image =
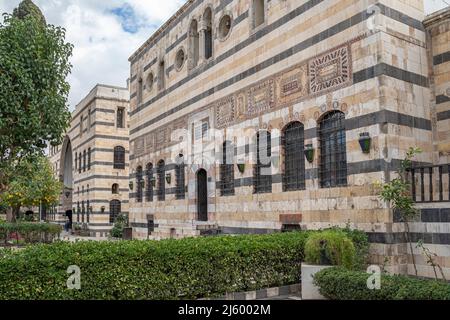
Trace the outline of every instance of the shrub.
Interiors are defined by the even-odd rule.
[[[111,237],[118,238],[122,238],[124,229],[128,224],[128,219],[127,215],[123,214],[121,214],[116,217],[113,228],[112,228],[110,233],[111,235]]]
[[[320,287],[320,293],[327,298],[335,300],[450,300],[450,284],[445,283],[440,281],[414,278],[396,275],[392,276],[383,274],[381,277],[381,286],[380,290],[370,290],[367,286],[367,281],[370,274],[360,271],[353,271],[340,268],[331,268],[315,273],[314,280],[315,284]]]
[[[53,224],[47,223],[42,223],[20,222],[14,223],[4,222],[0,222],[0,241],[6,242],[13,238],[18,239],[22,239],[26,243],[31,243],[42,242],[49,243],[53,241],[56,236],[60,234],[62,230],[61,226]]]
[[[0,299],[168,299],[190,299],[219,296],[227,292],[236,292],[297,283],[300,279],[300,266],[304,256],[304,245],[310,232],[294,232],[266,235],[223,236],[213,237],[187,238],[181,240],[100,242],[84,241],[73,243],[59,242],[49,245],[40,244],[26,248],[17,252],[0,252],[0,288]],[[81,272],[81,290],[68,290],[66,283],[69,276],[66,271],[70,265],[79,265]]]
[[[323,247],[326,256],[330,261],[332,265],[344,266],[348,268],[354,267],[355,263],[355,246],[345,232],[337,229],[330,229],[313,233],[308,239],[305,245],[305,262],[313,264],[321,264],[321,252]]]

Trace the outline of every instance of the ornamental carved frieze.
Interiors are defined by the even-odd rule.
[[[339,47],[335,48],[260,81],[250,86],[241,89],[232,94],[203,107],[198,110],[212,110],[214,114],[215,127],[219,129],[225,128],[272,111],[321,95],[349,86],[353,83],[352,70],[351,44],[359,39],[358,37]],[[148,153],[165,148],[178,142],[171,139],[171,135],[176,129],[187,128],[187,117],[183,117],[169,122],[163,126],[147,134],[145,140],[145,152]],[[135,148],[137,156],[144,147],[144,138],[140,142],[138,137]],[[306,121],[304,114],[295,114],[295,120]]]
[[[309,73],[309,86],[311,95],[319,95],[324,94],[333,90],[337,90],[352,83],[352,75],[350,53],[350,46],[344,46],[324,54],[310,60],[308,65]]]

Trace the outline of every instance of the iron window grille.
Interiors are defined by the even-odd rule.
[[[152,183],[153,175],[153,166],[152,164],[148,164],[146,168],[147,183],[146,194],[146,201],[149,202],[153,202],[153,187]]]
[[[319,174],[321,187],[324,188],[343,186],[347,186],[347,170],[346,147],[345,117],[344,113],[337,111],[332,111],[324,116],[319,125],[320,153],[320,165]]]
[[[160,201],[164,201],[165,199],[165,163],[162,159],[158,164],[157,170],[158,182],[158,200]]]
[[[125,148],[121,146],[116,146],[114,149],[114,157],[113,168],[116,169],[125,169]]]
[[[222,146],[222,164],[220,165],[221,187],[221,195],[224,196],[235,195],[234,174],[234,148],[233,144],[229,141],[225,141]]]
[[[80,203],[78,200],[77,205],[77,222],[80,222],[80,211],[81,211],[80,207]]]
[[[299,122],[295,122],[288,124],[283,133],[282,144],[284,151],[284,161],[283,184],[284,191],[292,191],[305,189],[305,168],[304,145],[304,126]]]
[[[121,202],[118,200],[112,200],[110,203],[110,223],[114,223],[117,217],[121,212]]]
[[[143,167],[139,166],[136,171],[136,182],[137,186],[136,197],[137,202],[142,202],[143,198],[143,185],[142,187],[143,175],[142,168]]]
[[[82,155],[80,151],[79,156],[79,161],[78,172],[81,173],[82,171]]]
[[[88,170],[92,169],[91,168],[91,148],[88,148]]]
[[[83,200],[82,202],[82,206],[81,219],[82,223],[86,222],[85,221],[85,204]]]
[[[254,193],[268,193],[272,192],[272,186],[271,163],[271,136],[270,132],[266,131],[262,131],[257,133],[256,139],[257,141],[256,156],[257,160],[255,165],[254,176]],[[265,157],[260,157],[265,154]]]
[[[78,168],[78,155],[79,154],[75,153],[75,172]]]
[[[85,149],[83,152],[83,172],[87,171],[86,170],[86,154],[87,156],[86,151]]]
[[[91,201],[87,200],[87,212],[86,210],[87,214],[86,216],[87,220],[87,223],[91,222],[90,221],[90,202]]]
[[[175,170],[176,182],[176,199],[185,199],[185,167],[184,163],[180,160],[181,163],[177,165]]]
[[[125,127],[124,116],[125,112],[125,108],[120,107],[120,108],[117,109],[117,128],[123,128]]]

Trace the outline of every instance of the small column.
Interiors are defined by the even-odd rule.
[[[199,31],[199,59],[198,63],[201,64],[205,61],[205,37],[206,27],[203,26],[203,24],[201,28]]]

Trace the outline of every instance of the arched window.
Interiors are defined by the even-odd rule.
[[[154,180],[153,171],[153,165],[152,163],[148,163],[146,167],[147,184],[146,193],[146,201],[148,202],[152,202],[153,200],[153,178]]]
[[[83,153],[83,171],[86,171],[86,159],[87,161],[86,156],[86,150],[84,150]]]
[[[305,188],[305,167],[304,144],[304,126],[299,122],[292,122],[286,126],[283,132],[282,143],[284,154],[283,190],[286,191],[301,190]]]
[[[231,141],[225,141],[222,146],[222,164],[220,165],[221,187],[221,196],[230,195],[235,195],[234,176],[234,147]]]
[[[75,170],[79,169],[78,168],[78,155],[79,154],[75,153]]]
[[[137,202],[142,202],[143,198],[143,183],[141,182],[145,181],[143,179],[143,170],[141,166],[139,166],[136,171],[136,198]]]
[[[345,114],[339,111],[332,111],[323,117],[319,124],[320,154],[320,175],[321,187],[325,188],[329,187],[344,186],[347,184],[347,172],[346,149],[345,115]]]
[[[86,217],[87,223],[90,223],[90,200],[87,200],[87,204],[86,213],[87,213]]]
[[[92,169],[91,168],[91,148],[88,148],[88,170]]]
[[[268,193],[272,192],[272,184],[271,161],[271,136],[270,132],[266,131],[261,131],[257,133],[256,140],[256,161],[254,173],[254,193]]]
[[[182,154],[180,154],[177,159],[177,164],[175,169],[176,181],[176,199],[184,199],[185,197],[185,168],[184,159]]]
[[[189,30],[189,55],[188,53],[189,61],[189,68],[194,68],[197,66],[199,58],[199,39],[198,24],[197,20],[192,20]]]
[[[139,106],[143,101],[143,80],[141,77],[138,81],[137,93],[137,105]]]
[[[114,223],[117,217],[121,212],[121,202],[118,200],[112,200],[110,203],[110,223]]]
[[[160,201],[164,201],[165,199],[165,164],[164,160],[160,160],[158,163],[157,169],[158,181],[158,200]]]
[[[213,44],[212,31],[212,13],[211,8],[207,8],[204,13],[203,16],[203,22],[205,27],[204,36],[204,56],[206,60],[212,57]]]
[[[80,207],[80,203],[78,200],[77,205],[77,222],[80,222],[80,211],[81,211]],[[78,192],[79,194],[79,189]]]
[[[79,157],[78,161],[79,159],[79,163],[78,170],[80,174],[82,171],[82,154],[80,151],[79,156]]]
[[[116,169],[125,169],[125,148],[121,146],[116,146],[114,149],[114,157],[113,168]]]
[[[119,194],[119,185],[116,183],[112,185],[112,194]]]
[[[166,78],[165,69],[165,62],[163,58],[162,60],[159,64],[158,79],[158,89],[160,90],[164,90],[165,88],[165,76]]]
[[[261,25],[265,22],[265,10],[266,12],[265,5],[265,0],[253,0],[253,4],[252,8],[253,14],[253,28],[256,28]]]
[[[81,222],[84,223],[85,221],[85,203],[86,202],[82,201],[82,209]]]

